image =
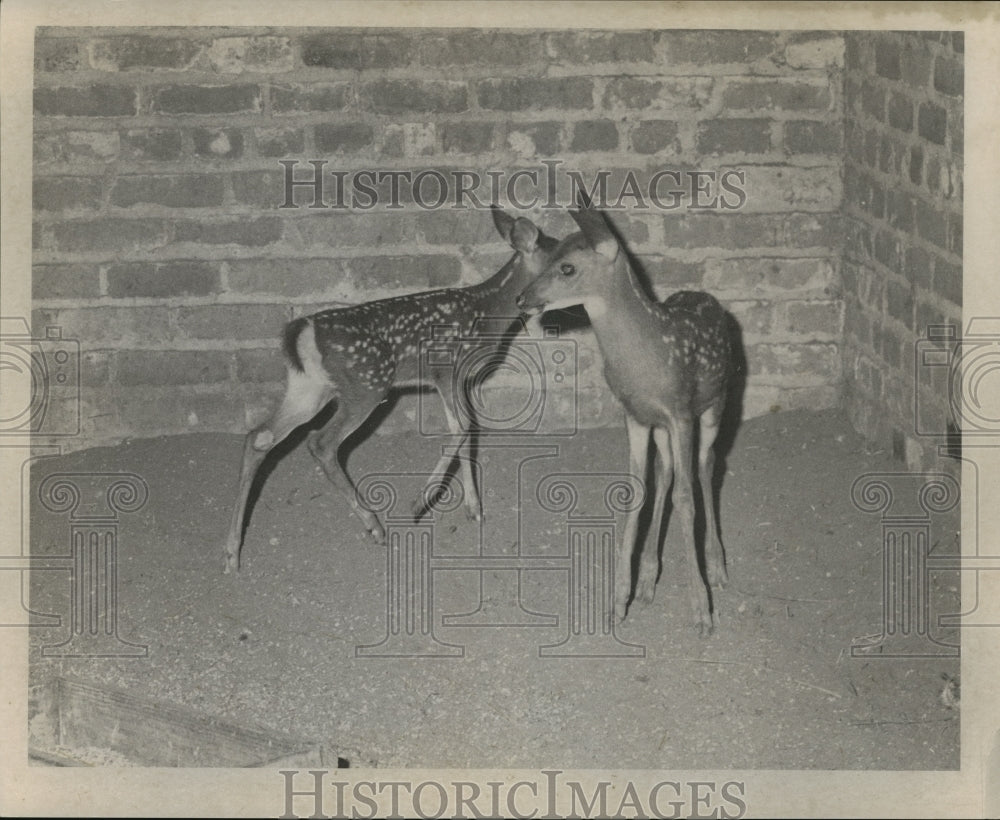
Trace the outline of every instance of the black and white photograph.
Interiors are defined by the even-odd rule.
[[[1000,460],[1000,306],[996,290],[997,4],[519,2],[152,4],[100,0],[89,4],[6,2],[1,13],[3,242],[0,246],[0,505],[4,718],[2,813],[55,816],[510,817],[999,816],[1000,722],[996,691],[1000,553],[993,509]]]

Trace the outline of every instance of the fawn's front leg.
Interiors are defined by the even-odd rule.
[[[615,614],[619,622],[625,620],[632,583],[632,558],[636,545],[639,518],[643,504],[639,505],[627,513],[627,519],[615,553],[614,571],[615,583]],[[625,416],[630,458],[629,457],[630,471],[642,484],[645,480],[649,442],[650,428],[634,419],[627,411]]]

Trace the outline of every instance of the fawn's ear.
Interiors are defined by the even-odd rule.
[[[569,213],[580,228],[589,246],[596,252],[612,261],[616,258],[619,250],[619,245],[616,238],[609,228],[603,214],[599,211],[590,207],[586,207]]]
[[[493,219],[496,228],[500,235],[509,243],[513,244],[511,237],[515,223],[515,219],[507,214],[499,205],[493,204],[491,207]]]
[[[511,236],[509,240],[513,248],[523,253],[532,253],[537,246],[539,234],[539,231],[532,221],[522,217],[520,217],[515,220]]]

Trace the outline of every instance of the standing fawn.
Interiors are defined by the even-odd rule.
[[[659,304],[644,294],[622,248],[601,213],[585,204],[570,214],[582,231],[564,239],[553,255],[547,270],[518,296],[517,305],[530,312],[581,305],[586,309],[604,360],[604,374],[609,387],[624,406],[630,454],[630,468],[634,475],[645,478],[650,432],[660,457],[656,475],[657,489],[650,529],[654,544],[643,552],[634,597],[645,604],[652,600],[658,569],[658,542],[665,501],[671,486],[687,549],[688,584],[695,625],[702,635],[711,633],[713,625],[707,589],[701,575],[695,541],[694,448],[698,425],[698,470],[706,524],[705,570],[709,584],[723,586],[727,580],[724,554],[719,535],[712,482],[715,459],[713,448],[726,398],[727,387],[737,368],[727,314],[714,297],[702,292],[681,291]],[[631,570],[640,510],[630,512],[616,554],[615,614],[624,619],[631,589]]]
[[[361,501],[339,458],[340,446],[370,415],[395,387],[433,386],[440,395],[450,432],[461,435],[457,447],[472,446],[468,415],[456,411],[456,391],[467,387],[456,383],[454,367],[420,368],[421,344],[434,338],[438,351],[443,344],[452,346],[453,360],[459,361],[462,347],[492,345],[495,355],[502,355],[503,341],[493,334],[479,343],[475,336],[486,320],[503,320],[509,337],[521,326],[514,300],[518,293],[543,270],[558,241],[541,233],[529,219],[510,217],[494,205],[493,218],[497,229],[516,253],[492,278],[470,287],[433,290],[327,310],[293,320],[283,330],[283,349],[288,378],[284,397],[273,417],[246,435],[238,494],[225,547],[225,572],[238,569],[248,500],[254,478],[266,455],[296,428],[314,418],[330,401],[336,402],[335,410],[323,429],[309,433],[308,448],[334,486],[343,493],[377,543],[382,543],[386,534],[374,513]],[[421,497],[413,503],[416,518],[427,509],[429,493],[439,487],[454,456],[442,455]],[[478,520],[482,511],[468,459],[461,458],[468,515]],[[447,341],[441,341],[435,331],[443,327],[449,330]]]

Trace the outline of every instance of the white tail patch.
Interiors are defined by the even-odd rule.
[[[312,381],[328,381],[328,376],[322,365],[322,358],[317,346],[315,336],[315,329],[311,321],[304,326],[295,343],[299,358],[303,365],[305,375]]]

